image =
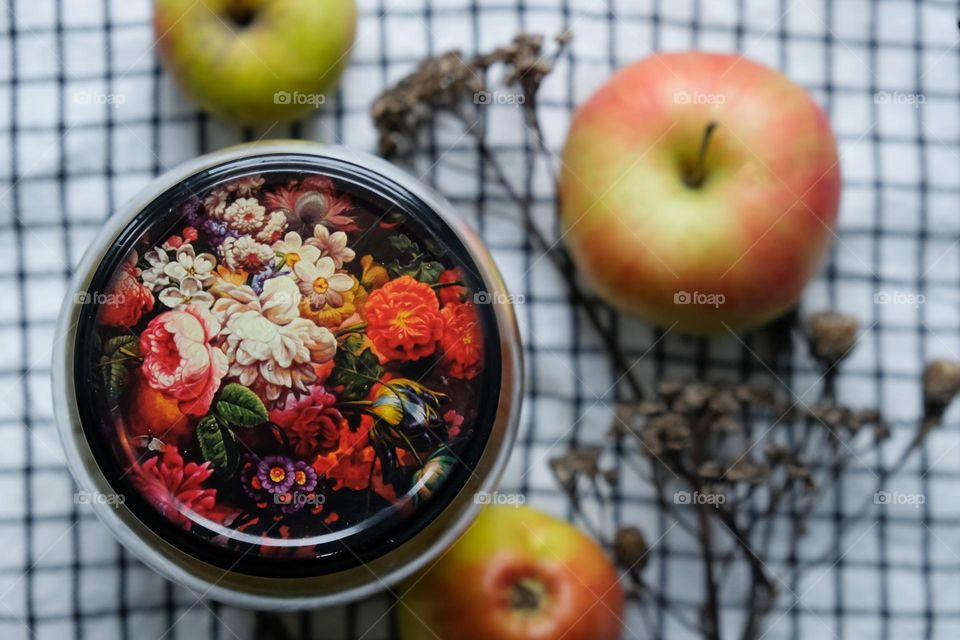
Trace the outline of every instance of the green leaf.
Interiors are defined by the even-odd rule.
[[[345,388],[340,397],[346,400],[358,400],[364,398],[372,385],[382,374],[384,369],[376,355],[370,349],[363,346],[363,338],[358,335],[349,335],[342,341],[342,348],[337,351],[334,368],[329,380],[335,386],[341,385]]]
[[[129,377],[129,372],[124,362],[110,362],[111,358],[105,355],[100,362],[103,370],[104,387],[108,401],[112,406],[119,402],[120,397]]]
[[[228,428],[220,424],[214,415],[207,415],[199,421],[196,431],[201,452],[205,460],[209,461],[215,472],[220,473],[228,477],[235,473],[239,464],[239,452],[234,435]]]
[[[419,246],[414,242],[405,234],[397,234],[399,235],[390,236],[388,240],[392,247],[398,251],[403,252],[416,254],[419,253]]]
[[[122,392],[129,379],[128,365],[134,364],[133,359],[139,357],[139,339],[133,335],[122,335],[108,339],[102,346],[102,356],[100,360],[100,366],[102,373],[105,393],[109,402],[113,405],[119,402]]]
[[[426,259],[430,256],[422,254],[418,243],[414,242],[407,236],[402,233],[389,238],[390,243],[394,249],[406,256],[402,259],[398,256],[387,266],[393,277],[409,276],[428,284],[435,284],[445,267],[439,262]],[[430,254],[437,255],[432,250]]]
[[[399,260],[396,259],[387,265],[388,272],[392,278],[397,278],[406,275],[413,277],[415,277],[415,270],[400,264]]]
[[[434,284],[438,282],[440,276],[444,270],[444,266],[440,263],[435,261],[425,261],[420,266],[418,280],[427,284]]]
[[[103,351],[104,355],[112,359],[125,356],[130,357],[134,357],[139,356],[139,337],[132,335],[123,335],[111,338],[105,342]]]
[[[268,412],[263,402],[253,391],[238,383],[231,383],[223,387],[214,402],[214,412],[218,418],[231,425],[243,427],[253,427],[261,424],[269,420]]]

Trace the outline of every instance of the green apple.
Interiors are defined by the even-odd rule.
[[[564,237],[576,263],[601,297],[658,325],[703,334],[749,329],[776,317],[795,305],[810,278],[815,274],[831,242],[839,204],[841,181],[836,142],[825,114],[804,89],[780,73],[741,56],[695,52],[656,54],[620,70],[579,109],[573,120],[564,152],[560,191]]]
[[[484,509],[467,532],[434,564],[400,588],[401,602],[397,609],[401,639],[408,640],[618,640],[621,634],[624,596],[616,570],[601,547],[571,524],[526,507],[492,506]]]
[[[154,30],[161,58],[185,93],[193,97],[203,108],[224,119],[243,124],[257,124],[293,120],[324,103],[324,94],[334,88],[349,58],[355,36],[357,13],[354,0],[156,0],[154,16]]]

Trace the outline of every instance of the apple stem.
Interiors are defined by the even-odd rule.
[[[718,126],[718,122],[713,121],[708,122],[704,131],[696,163],[686,176],[685,183],[692,188],[699,188],[703,183],[705,179],[705,159],[708,148],[714,132]]]
[[[542,607],[543,602],[546,597],[546,588],[540,581],[530,578],[525,578],[516,582],[510,589],[510,604],[512,609],[516,611],[527,612],[531,612],[536,611]]]

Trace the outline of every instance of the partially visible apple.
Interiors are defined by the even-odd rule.
[[[570,524],[527,507],[493,506],[484,509],[469,530],[437,562],[400,589],[402,603],[397,609],[402,640],[615,640],[620,638],[624,595],[615,569],[601,547]]]
[[[154,17],[155,36],[162,59],[183,90],[207,110],[222,118],[239,123],[256,124],[295,119],[324,102],[324,93],[335,87],[353,46],[357,14],[354,0],[156,0]]]
[[[565,147],[559,188],[564,236],[578,267],[604,300],[660,325],[699,334],[753,328],[783,313],[795,304],[827,251],[838,211],[841,181],[836,143],[827,118],[804,89],[780,73],[741,56],[690,52],[654,55],[622,69],[576,112]]]

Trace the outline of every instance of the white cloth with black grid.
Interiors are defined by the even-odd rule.
[[[567,23],[575,34],[570,60],[563,60],[544,88],[542,110],[549,145],[559,151],[572,108],[597,88],[613,68],[657,50],[696,48],[741,52],[782,70],[806,87],[828,111],[840,141],[844,188],[838,236],[828,265],[804,295],[804,310],[834,307],[862,317],[866,333],[838,382],[839,396],[857,405],[879,405],[894,423],[893,452],[908,440],[920,402],[918,376],[926,359],[960,353],[960,58],[955,4],[932,0],[363,0],[354,58],[334,99],[302,126],[275,128],[270,137],[303,136],[373,152],[376,137],[367,112],[373,97],[427,55],[456,47],[469,53],[507,42],[519,28],[553,35]],[[194,595],[161,579],[121,550],[88,508],[76,505],[52,419],[49,377],[54,324],[69,272],[111,211],[154,176],[190,157],[265,133],[235,129],[204,117],[179,95],[155,58],[149,0],[0,0],[0,452],[0,638],[387,638],[396,633],[387,595],[343,608],[286,616],[287,636],[271,618],[257,630],[257,614],[197,600]],[[872,466],[893,461],[869,459],[820,504],[810,526],[811,551],[833,543],[845,551],[841,562],[783,590],[767,638],[960,638],[960,455],[957,412],[953,412],[895,484],[898,491],[923,493],[928,499],[920,508],[889,509],[835,541],[835,525],[873,486]],[[611,419],[613,372],[588,324],[573,312],[561,278],[533,252],[509,214],[510,204],[493,182],[463,173],[462,165],[479,166],[471,141],[447,130],[437,133],[436,165],[427,176],[483,235],[514,293],[524,297],[518,311],[526,348],[528,388],[521,433],[503,485],[543,510],[568,516],[566,504],[545,463],[573,443],[600,443]],[[625,475],[614,517],[641,525],[654,542],[648,576],[693,609],[698,566],[692,539],[670,533],[643,481]],[[732,378],[744,370],[763,378],[764,368],[733,338],[713,342],[704,350],[676,335],[666,335],[636,367],[643,379],[688,376],[703,362],[711,375]],[[524,129],[507,106],[489,119],[491,142],[522,176]],[[660,334],[624,317],[617,323],[632,359],[642,355]],[[532,184],[542,227],[555,233],[550,188],[545,171]],[[786,380],[796,389],[807,389],[819,375],[799,348]],[[874,305],[876,292],[923,295],[919,305]],[[625,637],[647,637],[635,607],[629,608]],[[657,637],[688,637],[667,616]],[[732,604],[723,614],[735,621],[740,611]]]

